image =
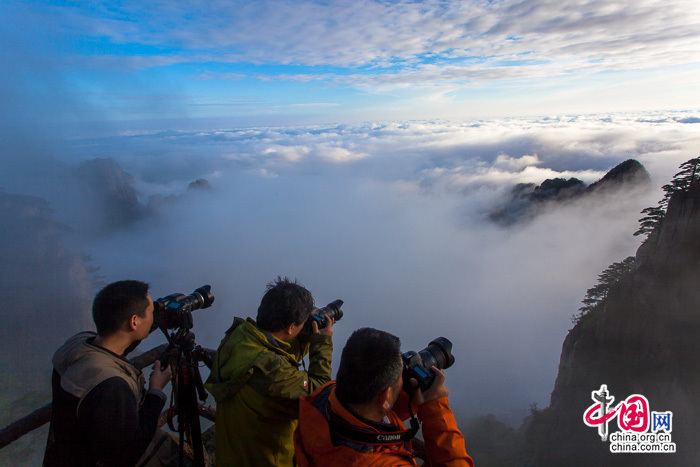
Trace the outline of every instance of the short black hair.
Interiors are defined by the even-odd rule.
[[[341,359],[336,379],[336,394],[341,403],[358,404],[366,403],[370,401],[388,387],[395,385],[400,378],[403,368],[400,348],[401,343],[399,338],[389,333],[371,328],[362,328],[355,331],[349,338],[342,352]]]
[[[305,323],[314,308],[314,299],[308,290],[296,282],[286,277],[282,278],[278,276],[276,281],[267,284],[267,290],[262,299],[257,312],[256,323],[262,329],[269,332],[275,332],[283,330],[292,324],[299,325]]]
[[[124,280],[111,283],[105,287],[95,296],[92,309],[93,318],[99,335],[108,336],[114,333],[133,315],[144,317],[149,304],[148,296],[149,284],[135,280]]]

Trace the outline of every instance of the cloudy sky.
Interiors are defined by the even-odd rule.
[[[189,1],[156,0],[147,2],[126,0],[118,2],[76,1],[9,1],[0,5],[4,59],[1,68],[9,68],[45,99],[62,88],[77,105],[63,118],[85,120],[86,106],[105,119],[135,121],[170,120],[170,125],[195,125],[194,119],[207,118],[229,125],[347,122],[394,119],[454,118],[669,109],[694,109],[700,105],[700,85],[696,79],[700,66],[700,4],[693,0],[611,1],[607,0],[395,1]]]
[[[266,282],[280,274],[299,278],[323,304],[341,297],[347,314],[336,330],[336,359],[349,332],[362,325],[383,328],[402,337],[405,348],[418,350],[440,334],[455,342],[456,368],[448,372],[455,407],[463,413],[494,412],[515,422],[533,401],[546,407],[554,383],[561,345],[587,289],[606,266],[633,254],[642,239],[633,236],[641,208],[655,205],[680,163],[700,154],[700,4],[696,1],[527,1],[340,2],[128,1],[8,1],[0,3],[0,189],[48,198],[58,219],[73,229],[64,238],[68,250],[88,254],[107,282],[130,277],[150,281],[155,298],[210,283],[217,298],[213,308],[196,314],[198,343],[214,348],[234,316],[253,316]],[[629,157],[641,161],[652,176],[651,189],[554,206],[527,222],[506,229],[485,220],[517,183],[540,183],[547,178],[576,177],[589,184]],[[90,236],[79,229],[80,220],[102,216],[85,193],[45,167],[60,166],[69,173],[80,161],[110,156],[130,175],[150,218],[108,235]],[[202,177],[210,182],[210,191],[187,192],[187,184]]]

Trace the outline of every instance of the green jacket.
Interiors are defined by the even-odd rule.
[[[265,334],[258,329],[254,320],[236,318],[219,346],[210,375],[205,385],[206,389],[214,396],[217,404],[215,436],[217,466],[292,466],[294,453],[293,433],[297,425],[299,397],[310,395],[317,388],[331,380],[332,336],[314,333],[309,342],[304,345],[297,340],[287,343],[269,336],[275,343],[270,343]],[[300,361],[309,351],[309,372],[299,370]]]

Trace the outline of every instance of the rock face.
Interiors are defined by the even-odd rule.
[[[144,217],[146,213],[145,207],[138,201],[137,192],[133,187],[134,177],[123,171],[116,161],[112,159],[97,158],[80,163],[76,171],[77,178],[85,185],[88,196],[97,204],[96,208],[100,218],[96,228],[99,233],[106,233],[116,229],[127,227]]]
[[[18,394],[26,391],[47,388],[50,382],[51,355],[71,334],[81,330],[93,328],[90,312],[92,296],[94,292],[89,270],[83,257],[67,253],[63,245],[62,235],[67,229],[51,219],[52,212],[47,201],[36,197],[0,192],[0,224],[7,228],[0,229],[0,294],[2,301],[0,313],[0,381],[4,389]]]
[[[700,364],[700,181],[695,181],[688,190],[674,193],[670,200],[665,218],[638,251],[634,270],[622,278],[610,291],[606,299],[583,317],[569,333],[563,345],[558,375],[549,408],[536,412],[531,418],[526,432],[528,463],[535,465],[577,465],[583,460],[590,465],[700,465]],[[672,440],[677,446],[677,454],[611,454],[608,442],[603,442],[596,429],[586,426],[583,421],[584,411],[594,403],[591,392],[598,390],[605,383],[611,395],[615,396],[614,406],[632,394],[641,394],[649,400],[649,411],[672,412]],[[609,432],[619,431],[616,418],[609,423]]]
[[[581,180],[574,178],[566,179],[562,178],[548,179],[538,186],[532,183],[516,185],[511,192],[510,197],[504,204],[492,210],[488,218],[495,223],[507,226],[533,218],[550,202],[563,203],[584,196],[588,196],[598,193],[610,192],[639,185],[650,186],[650,178],[645,168],[638,161],[630,159],[618,165],[609,171],[602,179],[587,186]]]

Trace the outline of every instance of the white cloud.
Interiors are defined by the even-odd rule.
[[[308,155],[310,151],[309,147],[301,146],[272,146],[263,150],[261,154],[266,156],[270,156],[277,160],[281,160],[289,162],[298,162]]]
[[[538,166],[541,162],[535,153],[535,155],[524,155],[520,157],[512,157],[505,154],[499,154],[494,162],[494,166],[501,166],[513,170],[522,169],[529,166]]]
[[[340,147],[327,147],[323,148],[320,148],[318,152],[319,158],[334,162],[347,162],[362,159],[368,157],[369,155],[365,153],[354,153],[347,149]]]

